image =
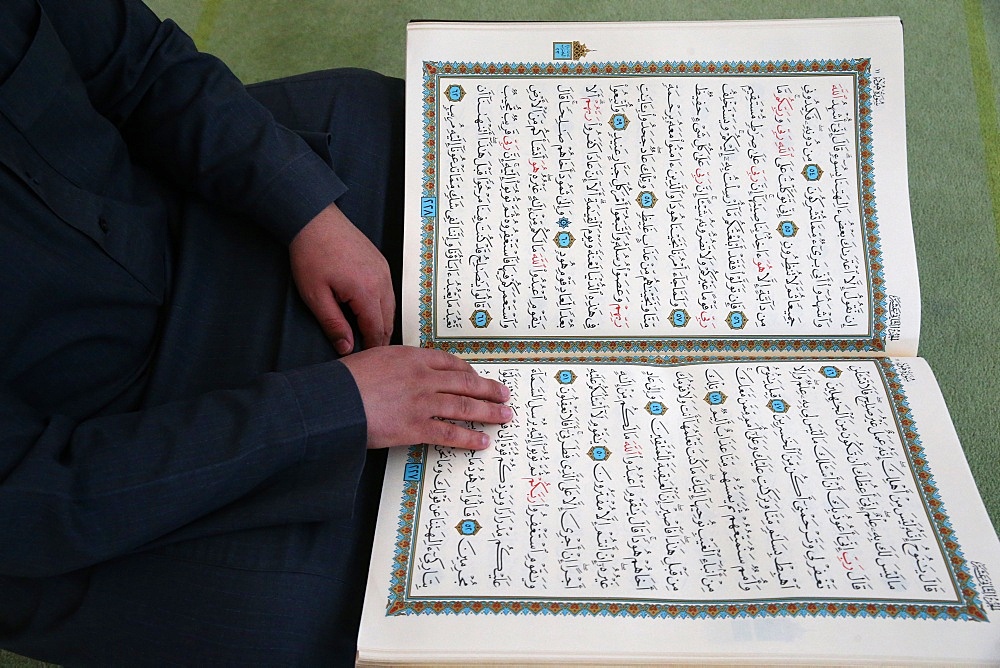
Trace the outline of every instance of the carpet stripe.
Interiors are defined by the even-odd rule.
[[[207,50],[209,40],[213,31],[216,19],[220,12],[224,0],[205,0],[203,4],[203,8],[196,27],[192,36],[199,50]]]
[[[992,202],[992,210],[997,241],[1000,247],[1000,132],[994,95],[993,80],[986,39],[983,15],[983,8],[981,0],[964,0],[964,5],[970,50],[973,79],[977,101],[987,174],[987,184]]]

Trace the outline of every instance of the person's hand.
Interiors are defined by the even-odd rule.
[[[489,443],[487,435],[455,424],[449,420],[497,424],[510,421],[513,416],[511,408],[504,405],[510,395],[508,388],[499,382],[479,376],[468,363],[443,351],[405,346],[391,346],[361,351],[341,359],[353,376],[362,398],[367,419],[368,448],[379,448],[422,443],[479,450],[487,447]]]
[[[291,242],[289,249],[292,273],[300,294],[339,354],[346,355],[354,349],[354,337],[341,305],[346,305],[356,316],[364,347],[369,348],[387,345],[392,332],[395,303],[388,263],[378,250],[347,218],[335,204],[330,204],[304,227]]]

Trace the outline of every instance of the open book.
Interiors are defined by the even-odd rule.
[[[409,27],[404,341],[457,353],[511,388],[515,421],[491,431],[493,446],[482,453],[418,446],[390,453],[359,643],[360,663],[656,663],[997,662],[1000,658],[1000,545],[974,485],[933,375],[917,354],[920,301],[908,206],[901,26],[897,18],[806,21],[634,24],[413,24]]]

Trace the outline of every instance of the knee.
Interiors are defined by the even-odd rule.
[[[269,109],[278,122],[294,130],[316,132],[328,132],[335,136],[362,134],[366,128],[379,128],[383,132],[401,130],[404,99],[404,82],[400,79],[386,76],[374,71],[358,68],[339,68],[312,72],[250,85],[246,89],[255,99]],[[350,132],[353,124],[356,132]]]
[[[349,90],[350,94],[359,98],[366,98],[371,102],[379,101],[388,105],[403,101],[404,81],[398,78],[388,76],[372,70],[357,68],[339,68],[325,71],[331,76],[339,79],[343,87]]]
[[[368,128],[378,128],[387,133],[401,132],[404,103],[404,81],[369,70],[354,68],[345,68],[329,71],[330,75],[338,80],[336,95],[338,111],[333,121],[352,119]],[[332,131],[345,131],[344,127],[333,127]]]

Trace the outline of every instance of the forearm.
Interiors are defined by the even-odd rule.
[[[366,434],[363,406],[350,374],[337,362],[280,374],[268,374],[244,389],[214,393],[137,412],[74,422],[68,418],[36,416],[6,396],[0,407],[3,430],[0,439],[0,523],[4,539],[0,544],[0,574],[40,576],[69,571],[130,552],[241,498],[297,466],[328,467],[333,500],[322,519],[311,516],[314,511],[287,510],[287,517],[269,517],[269,521],[299,522],[349,516],[353,509],[354,489],[364,461]]]
[[[121,130],[133,158],[162,174],[181,187],[257,220],[286,244],[312,218],[347,189],[330,167],[296,134],[275,123],[269,112],[253,99],[232,72],[214,56],[198,52],[192,40],[172,21],[162,22],[138,0],[98,0],[84,9],[70,0],[43,0],[43,6],[82,78],[94,107]]]

